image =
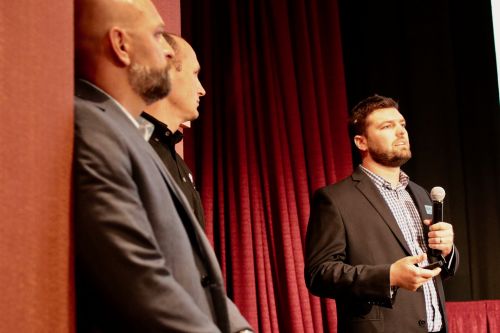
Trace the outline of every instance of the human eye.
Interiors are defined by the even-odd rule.
[[[155,38],[160,39],[165,39],[166,32],[162,29],[159,29],[154,32],[154,34]]]

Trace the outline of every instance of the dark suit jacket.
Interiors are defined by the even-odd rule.
[[[75,113],[74,188],[74,218],[76,261],[77,305],[78,332],[235,332],[250,326],[225,294],[221,272],[215,255],[181,191],[177,186],[157,155],[130,120],[110,97],[83,81],[77,81],[76,86]]]
[[[316,191],[312,201],[311,214],[306,237],[305,270],[305,281],[311,293],[318,296],[336,299],[339,332],[427,332],[425,303],[423,290],[419,290],[415,292],[399,289],[392,300],[390,295],[389,280],[390,265],[403,257],[411,255],[403,235],[390,209],[371,180],[359,167],[351,176],[333,185],[329,185]],[[432,204],[428,193],[421,187],[411,181],[407,188],[413,198],[422,219],[432,218],[432,214],[427,213],[424,206]],[[445,270],[435,280],[441,306],[444,310],[444,294],[442,286],[442,279],[454,274],[458,264],[458,252],[456,248],[450,272]],[[446,312],[441,310],[444,318],[446,324]],[[428,231],[424,225],[425,238]]]

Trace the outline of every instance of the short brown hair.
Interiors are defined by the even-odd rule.
[[[360,102],[352,109],[351,114],[349,121],[349,130],[352,138],[357,135],[362,135],[365,133],[366,125],[366,118],[374,111],[379,109],[390,108],[394,108],[399,109],[399,106],[397,102],[391,98],[382,96],[376,94],[365,99]]]

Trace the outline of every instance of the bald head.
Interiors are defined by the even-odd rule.
[[[164,37],[173,49],[175,53],[175,55],[172,61],[172,64],[176,71],[182,71],[182,63],[186,61],[187,58],[192,57],[196,58],[196,54],[191,46],[186,40],[179,36],[174,34],[169,33]]]
[[[93,83],[105,91],[122,104],[129,104],[134,109],[133,114],[140,114],[140,108],[164,97],[168,94],[170,88],[169,77],[169,63],[174,54],[170,45],[164,39],[164,22],[150,0],[75,0],[75,63],[77,77],[85,79]]]
[[[106,53],[107,38],[110,32],[113,27],[129,31],[139,24],[141,19],[147,16],[146,10],[152,11],[157,14],[153,6],[146,0],[75,0],[75,54],[77,61],[77,69],[85,70],[86,63],[95,62],[97,57]]]
[[[205,95],[205,91],[201,83],[198,78],[200,67],[196,54],[192,47],[183,38],[169,33],[165,38],[175,51],[175,55],[172,61],[174,69],[171,73],[172,88],[170,93],[167,98],[156,103],[147,108],[146,112],[166,124],[174,132],[182,123],[197,119],[199,115],[198,109],[201,97]]]

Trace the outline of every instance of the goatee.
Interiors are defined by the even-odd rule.
[[[405,149],[401,151],[398,151],[390,153],[381,151],[371,148],[369,148],[370,155],[374,161],[381,165],[389,167],[399,167],[405,164],[411,157],[411,153],[410,149]]]
[[[139,94],[146,104],[149,105],[157,101],[166,97],[170,91],[171,87],[169,71],[170,67],[169,63],[165,68],[158,69],[154,69],[134,63],[130,67],[128,73],[128,79],[134,91]]]

